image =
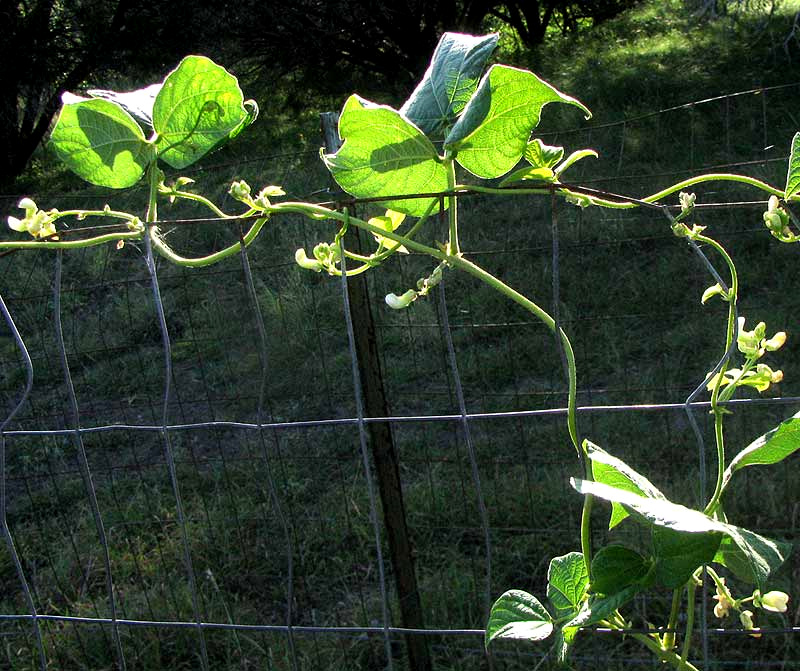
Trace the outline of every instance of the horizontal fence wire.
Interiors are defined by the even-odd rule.
[[[542,661],[547,646],[500,646],[487,658],[480,642],[490,601],[511,586],[544,595],[549,557],[576,550],[581,501],[567,482],[580,471],[565,428],[566,380],[552,338],[538,322],[450,272],[437,295],[395,314],[382,308],[384,295],[413,285],[431,271],[424,257],[411,253],[367,277],[388,413],[366,415],[353,331],[364,326],[349,310],[348,278],[339,283],[300,270],[290,259],[333,233],[299,217],[286,217],[245,248],[239,219],[221,221],[191,210],[158,223],[174,247],[195,252],[240,242],[240,258],[198,271],[176,268],[154,258],[148,242],[61,255],[39,250],[3,254],[0,285],[6,328],[0,335],[0,508],[5,544],[0,551],[0,669],[182,668],[409,668],[408,636],[424,638],[422,664],[434,669],[527,668]],[[511,196],[500,204],[479,193],[458,193],[466,255],[550,308],[573,341],[580,375],[577,393],[580,433],[652,476],[669,496],[692,505],[705,499],[713,434],[704,382],[720,363],[720,307],[698,305],[703,288],[721,280],[710,250],[679,245],[669,229],[677,204],[626,212],[552,206],[549,197]],[[715,97],[624,120],[542,134],[548,142],[597,147],[613,172],[578,164],[574,188],[641,197],[698,171],[747,168],[749,174],[781,184],[791,135],[784,126],[793,84]],[[799,313],[792,272],[794,249],[776,248],[759,219],[766,202],[735,185],[697,185],[697,217],[738,256],[742,274],[741,315],[790,334],[780,362],[788,374],[774,396],[728,401],[731,445],[745,445],[800,405],[800,386],[791,380],[800,358],[788,352]],[[798,667],[799,609],[761,621],[758,642],[734,624],[712,620],[704,589],[697,638],[704,667]],[[425,627],[403,626],[393,555],[376,489],[377,458],[368,428],[388,425],[396,457]],[[751,469],[725,510],[737,523],[786,540],[797,540],[799,474],[794,456],[768,474]],[[195,177],[210,180],[226,207],[225,182],[236,178],[281,183],[290,194],[316,194],[330,205],[380,211],[380,198],[357,202],[327,190],[313,151],[204,166]],[[623,631],[596,629],[577,638],[574,664],[658,667],[623,634],[653,633],[644,622],[666,620],[670,597],[658,593],[635,600],[642,618]],[[800,565],[794,555],[777,577],[777,587],[796,595]],[[635,528],[604,534],[599,517],[595,541],[642,542]],[[55,202],[96,204],[103,193],[49,193]],[[678,141],[685,146],[682,165],[668,147]],[[102,231],[95,227],[64,234],[71,237]],[[143,191],[123,195],[135,204]]]

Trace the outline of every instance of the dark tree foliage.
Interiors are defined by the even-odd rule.
[[[215,2],[198,3],[190,8],[180,2],[154,2],[146,0],[31,0],[20,2],[0,0],[0,20],[2,24],[3,55],[0,64],[0,143],[0,184],[8,186],[23,171],[35,150],[45,136],[60,105],[61,94],[66,90],[75,91],[88,82],[95,85],[122,71],[132,78],[163,75],[164,70],[173,67],[182,56],[199,49],[214,23]]]
[[[576,1],[554,0],[530,1],[522,0],[518,2],[494,3],[489,13],[505,22],[516,30],[523,44],[530,48],[542,43],[545,39],[548,29],[555,27],[563,33],[575,31],[583,25],[596,25],[615,16],[636,4],[640,0],[580,0]]]
[[[402,3],[387,3],[374,0],[296,0],[290,4],[243,0],[242,9],[251,20],[235,39],[242,42],[253,57],[252,62],[266,79],[292,76],[295,81],[318,90],[340,91],[370,85],[370,78],[378,78],[371,83],[385,90],[405,91],[422,73],[441,33],[446,30],[473,33],[485,31],[487,19],[498,19],[515,29],[524,45],[531,48],[543,42],[549,28],[566,33],[585,25],[594,25],[618,14],[641,0],[520,0],[516,2],[498,2],[491,0],[408,0]]]

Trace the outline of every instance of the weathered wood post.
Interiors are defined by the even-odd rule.
[[[403,628],[424,629],[424,622],[421,601],[415,573],[412,548],[408,532],[398,458],[389,424],[385,422],[372,422],[367,424],[369,441],[373,458],[382,506],[384,523],[398,597]],[[353,322],[359,326],[355,331],[356,355],[364,398],[364,409],[367,417],[387,417],[388,410],[370,298],[365,273],[348,279],[350,308]],[[406,635],[405,639],[408,653],[410,669],[414,671],[430,671],[432,667],[427,642],[424,636]],[[341,144],[337,128],[339,114],[328,112],[320,114],[325,152],[332,153],[337,151]],[[359,230],[352,226],[344,238],[346,248],[362,254]]]

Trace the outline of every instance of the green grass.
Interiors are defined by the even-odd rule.
[[[785,62],[781,44],[794,4],[786,2],[765,29],[754,16],[710,22],[690,18],[675,2],[651,2],[592,33],[553,43],[534,54],[506,53],[593,108],[593,123],[548,106],[542,120],[548,143],[598,147],[602,158],[581,163],[575,175],[596,185],[644,196],[703,166],[783,157],[798,126],[795,89],[710,103],[612,126],[605,124],[723,93],[800,80],[796,63]],[[287,543],[267,485],[270,472],[290,526],[295,573],[295,625],[370,625],[381,617],[368,502],[355,430],[347,427],[266,431],[269,470],[255,433],[229,428],[172,432],[202,608],[209,622],[284,623]],[[561,317],[576,346],[581,404],[681,402],[714,363],[723,335],[721,305],[698,305],[710,277],[658,212],[616,213],[560,208]],[[130,245],[65,256],[63,304],[65,336],[84,424],[160,422],[164,359],[140,248]],[[268,336],[265,419],[284,421],[355,416],[339,283],[295,267],[293,250],[333,236],[329,229],[295,219],[272,222],[249,252]],[[543,593],[549,557],[576,549],[580,500],[566,482],[579,471],[561,419],[476,420],[471,424],[494,545],[492,596],[512,586]],[[431,627],[479,628],[484,624],[484,549],[469,461],[455,424],[396,424],[394,428],[426,620]],[[157,433],[119,431],[85,438],[107,532],[121,615],[131,618],[193,620],[174,502]],[[257,332],[237,258],[204,271],[158,267],[175,365],[170,421],[256,420],[261,376]],[[12,526],[42,613],[107,616],[103,563],[70,437],[9,437],[8,488]],[[447,294],[459,366],[470,412],[557,407],[565,403],[563,375],[547,331],[467,277],[447,276]],[[457,411],[433,298],[397,314],[383,307],[382,296],[414,285],[432,265],[411,256],[369,276],[391,414],[451,414]],[[797,395],[795,249],[778,246],[763,230],[759,207],[701,212],[702,222],[731,249],[742,270],[742,314],[791,336],[776,360],[786,372],[782,394]],[[499,203],[477,197],[464,201],[462,246],[474,260],[551,308],[550,216],[546,205],[518,197]],[[191,176],[222,199],[232,178],[283,185],[293,197],[303,197],[329,183],[315,154],[315,107],[299,115],[268,109],[250,135],[213,156]],[[0,263],[0,286],[35,360],[36,386],[21,423],[33,429],[70,425],[52,329],[52,255],[17,253]],[[584,413],[582,432],[644,472],[670,496],[689,505],[698,501],[696,443],[682,413]],[[797,536],[786,493],[799,490],[796,459],[779,468],[741,473],[742,490],[725,503],[731,520],[791,539]],[[123,637],[129,669],[198,669],[196,635],[191,629],[124,628]],[[207,632],[212,669],[291,669],[286,638],[281,634]],[[381,638],[296,635],[299,668],[383,669]],[[113,668],[109,629],[47,623],[44,638],[53,669]],[[99,204],[118,196],[140,210],[145,204],[142,190],[122,194],[78,189],[74,179],[50,163],[40,163],[19,184],[42,205]],[[797,642],[778,635],[761,640],[713,639],[713,658],[737,663],[797,660]],[[794,410],[789,407],[741,409],[730,420],[729,448],[740,447]],[[437,669],[481,669],[480,640],[441,637],[430,641]],[[0,668],[38,669],[28,627],[1,623]],[[577,650],[577,667],[588,668],[592,655],[611,656],[606,666],[617,669],[647,656],[629,644],[586,636]],[[183,252],[233,243],[238,233],[209,226],[175,231],[168,240]],[[11,338],[1,336],[3,406],[17,398],[26,379]],[[0,551],[0,613],[26,612],[6,550]],[[532,668],[544,647],[504,646],[496,657],[499,669]],[[699,201],[761,198],[754,192],[713,186],[697,190]],[[780,185],[786,164],[764,161],[741,169]],[[797,558],[780,575],[776,587],[797,591]],[[665,609],[665,594],[646,604],[651,620]],[[629,543],[641,540],[633,527],[619,532]],[[603,538],[603,510],[598,510],[597,539]],[[708,442],[712,436],[707,418],[698,412]],[[164,216],[197,216],[192,208]]]

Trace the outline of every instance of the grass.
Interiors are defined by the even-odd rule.
[[[591,124],[548,106],[543,123],[548,143],[598,147],[602,159],[582,162],[575,173],[587,182],[642,196],[705,166],[758,160],[741,169],[780,185],[788,143],[798,126],[795,89],[721,100],[614,125],[604,125],[717,94],[798,81],[796,64],[783,61],[781,33],[794,7],[788,2],[765,28],[755,16],[709,22],[690,18],[676,2],[649,2],[594,32],[553,43],[534,54],[506,53],[588,104],[596,113]],[[171,432],[201,606],[207,622],[284,623],[287,594],[287,548],[292,547],[295,625],[366,626],[382,620],[369,507],[356,430],[347,426],[264,431],[224,428]],[[722,339],[721,306],[698,304],[711,279],[657,212],[616,213],[560,209],[561,318],[576,343],[581,404],[681,402],[714,362]],[[160,424],[164,356],[140,249],[129,246],[65,256],[63,307],[66,340],[84,426],[112,423]],[[333,234],[301,220],[286,220],[268,228],[250,252],[260,307],[267,327],[264,420],[289,421],[355,416],[338,283],[300,271],[292,262],[294,250]],[[543,593],[549,557],[576,549],[580,500],[566,483],[578,471],[561,418],[478,419],[471,424],[493,544],[492,597],[512,586]],[[485,617],[485,551],[470,463],[456,424],[399,422],[393,426],[427,624],[434,627],[481,628]],[[122,430],[85,436],[107,534],[121,616],[152,620],[193,620],[181,539],[159,434]],[[70,436],[14,436],[7,439],[10,519],[41,613],[107,616],[103,563]],[[257,420],[261,373],[257,332],[237,259],[202,272],[158,267],[175,365],[170,421]],[[447,275],[447,294],[460,371],[470,412],[559,407],[565,403],[562,371],[546,330],[468,278]],[[453,414],[457,409],[433,298],[397,314],[382,308],[382,296],[412,286],[431,266],[413,255],[369,276],[391,414]],[[787,374],[781,393],[797,395],[795,249],[778,246],[763,230],[759,207],[702,212],[702,222],[733,251],[743,275],[742,314],[789,332],[789,343],[777,358]],[[549,307],[551,292],[550,218],[546,205],[519,198],[499,203],[475,196],[462,211],[463,245],[473,259]],[[71,425],[52,331],[52,255],[14,253],[0,264],[2,291],[35,359],[36,387],[18,425],[44,429]],[[682,411],[582,414],[583,433],[643,471],[669,495],[686,504],[699,500],[697,445]],[[283,185],[298,198],[324,187],[328,179],[316,158],[313,114],[296,119],[281,119],[215,155],[192,176],[222,197],[232,178]],[[796,459],[779,468],[741,473],[742,489],[725,504],[731,520],[791,540],[798,532],[787,492],[799,491]],[[291,668],[287,637],[277,633],[208,631],[206,635],[212,669]],[[129,669],[198,668],[197,636],[193,629],[123,628]],[[296,634],[299,668],[378,669],[385,663],[381,637]],[[113,668],[109,628],[46,623],[45,643],[53,669]],[[78,190],[70,176],[50,167],[20,183],[44,205],[126,199],[141,208],[144,194]],[[798,644],[778,634],[761,641],[712,638],[712,657],[741,665],[779,662],[792,667]],[[589,666],[595,654],[610,668],[655,664],[631,644],[585,636],[576,651],[577,667]],[[435,637],[430,643],[437,669],[483,669],[479,638]],[[793,410],[752,405],[731,417],[729,444],[734,451]],[[1,622],[0,668],[38,669],[28,627]],[[0,335],[3,407],[17,399],[26,377],[12,340]],[[169,239],[181,250],[199,250],[236,240],[236,232],[207,227],[177,230]],[[0,613],[26,613],[11,561],[0,553]],[[500,669],[531,668],[544,648],[504,645],[495,656]],[[699,202],[761,197],[716,185],[698,191]],[[796,594],[800,572],[795,557],[775,585]],[[658,594],[645,605],[654,621],[666,602]],[[270,477],[288,525],[288,539],[270,492]],[[638,542],[632,526],[617,538]]]

